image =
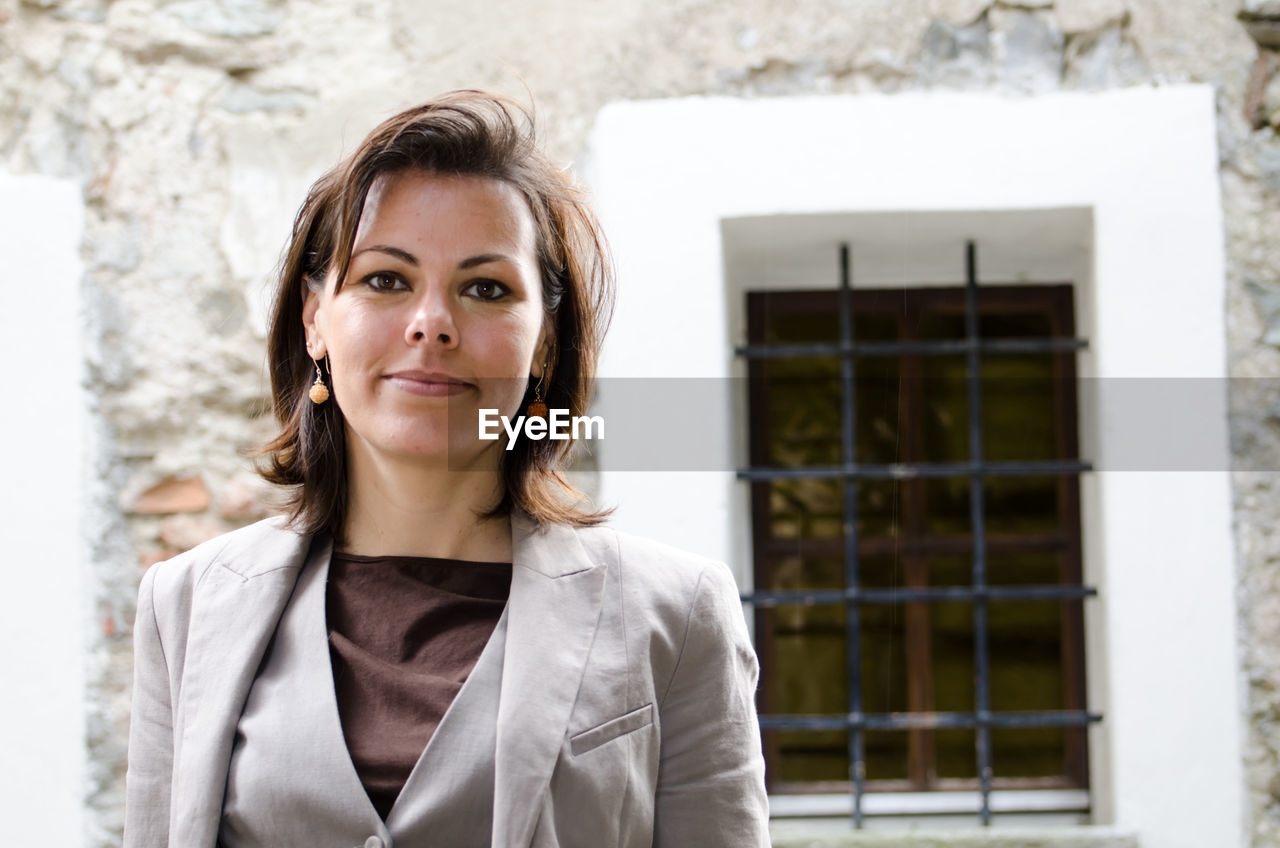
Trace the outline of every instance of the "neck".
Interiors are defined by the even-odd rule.
[[[374,456],[348,440],[348,510],[343,551],[370,556],[402,555],[496,562],[512,560],[510,523],[508,517],[481,518],[499,499],[502,485],[497,470],[455,472],[438,465],[417,465]]]

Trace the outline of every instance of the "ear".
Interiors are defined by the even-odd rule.
[[[320,311],[322,295],[304,282],[304,300],[302,314],[306,338],[307,350],[312,359],[318,360],[323,358],[326,353],[326,347],[318,326],[317,318]]]

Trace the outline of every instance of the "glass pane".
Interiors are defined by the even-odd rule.
[[[968,602],[941,602],[931,604],[931,634],[930,645],[934,686],[935,710],[945,712],[972,712],[974,708],[973,606]]]
[[[769,529],[772,536],[778,538],[839,538],[843,536],[844,507],[843,498],[844,485],[840,480],[817,479],[799,479],[795,480],[773,480],[768,485],[771,520]]]
[[[837,342],[839,337],[838,315],[834,303],[834,295],[830,293],[819,293],[782,292],[778,293],[762,293],[755,296],[762,298],[764,319],[763,336],[766,344],[819,342]]]
[[[1051,728],[992,728],[991,735],[993,776],[997,778],[1037,778],[1066,776],[1067,729],[1061,727]]]
[[[953,586],[968,587],[972,585],[972,555],[967,554],[932,558],[929,560],[928,577],[929,585],[937,587]]]
[[[797,556],[784,556],[771,559],[767,564],[764,582],[757,584],[759,589],[771,591],[792,591],[816,589],[844,589],[844,559],[837,557]]]
[[[937,774],[940,779],[977,778],[976,760],[976,732],[972,729],[944,729],[934,731],[936,750]]]
[[[971,490],[969,477],[948,477],[923,480],[924,504],[923,529],[927,536],[969,536],[971,525]]]
[[[849,781],[848,731],[787,731],[779,730],[765,732],[766,745],[770,744],[770,737],[774,738],[778,747],[777,770],[770,778],[772,782],[797,783],[824,781]]]
[[[1057,417],[1066,404],[1059,395],[1072,387],[1058,385],[1053,378],[1054,354],[1000,355],[984,355],[980,361],[980,397],[982,416],[984,458],[990,461],[1026,461],[1055,459],[1066,450],[1059,443],[1063,433]],[[922,357],[926,459],[931,462],[957,462],[969,459],[968,367],[965,355]],[[1048,314],[1021,313],[980,316],[980,338],[1027,338],[1048,337],[1052,331]],[[921,337],[930,340],[957,340],[965,338],[964,318],[961,313],[929,314],[918,324]]]
[[[844,535],[844,483],[838,479],[809,479],[775,480],[763,485],[768,486],[771,521],[768,529],[774,538],[819,539],[842,539]],[[862,539],[896,534],[902,510],[900,486],[894,480],[868,480],[858,482],[858,534]]]
[[[774,712],[797,713],[843,713],[848,709],[845,696],[846,662],[845,621],[843,605],[810,605],[789,604],[778,606],[767,612],[775,639],[770,680]]]
[[[876,357],[858,359],[856,380],[857,460],[865,464],[886,464],[903,460],[905,446],[902,428],[906,423],[900,421],[903,403],[899,359]]]
[[[903,731],[868,731],[864,737],[864,754],[866,765],[866,780],[871,781],[894,780],[905,780],[909,778],[908,763],[908,733]]]
[[[902,604],[865,604],[860,608],[862,642],[861,649],[864,711],[874,713],[905,711],[908,707],[907,692],[908,659],[906,655],[906,619]],[[860,581],[863,588],[892,588],[903,584],[898,563],[891,558],[868,558],[860,566]]]
[[[847,712],[847,659],[845,614],[843,605],[781,605],[764,613],[765,626],[774,636],[767,676],[762,679],[768,711],[778,714],[843,714]],[[843,731],[778,731],[775,738],[779,754],[778,770],[772,779],[785,781],[845,780],[848,774],[847,733]]]
[[[1055,534],[1064,529],[1060,527],[1060,500],[1064,480],[1056,476],[1038,476],[1034,477],[991,477],[984,480],[984,498],[986,510],[987,534]]]
[[[835,357],[769,360],[761,363],[767,407],[768,452],[763,464],[785,466],[827,465],[839,462],[841,458],[841,420],[839,363]]]
[[[861,540],[898,535],[903,512],[901,484],[897,481],[888,479],[858,480],[858,497],[857,501],[858,517],[858,532]]]
[[[964,462],[969,459],[969,411],[966,359],[962,356],[945,355],[921,358],[922,381],[920,385],[924,445],[923,461],[934,463]]]
[[[1055,585],[1063,582],[1060,565],[1060,555],[1052,552],[1026,552],[1028,553],[993,555],[988,557],[987,565],[988,583],[992,585]]]
[[[1061,428],[1057,412],[1063,401],[1057,396],[1062,389],[1053,378],[1052,357],[1048,355],[1001,356],[984,357],[980,368],[982,379],[980,387],[981,395],[984,457],[990,461],[1043,461],[1059,458],[1059,441]]]
[[[932,341],[961,340],[966,337],[965,319],[963,313],[956,309],[950,309],[946,311],[929,311],[923,314],[916,325],[916,334],[920,339]],[[958,357],[962,367],[964,361],[963,357]]]
[[[1064,601],[1000,601],[988,604],[988,632],[991,705],[993,709],[1005,711],[1050,710],[1062,709],[1065,702],[1062,644],[1062,610]]]
[[[979,337],[983,339],[1016,338],[1050,338],[1053,334],[1051,316],[1044,310],[1037,312],[1022,311],[1014,312],[988,312],[979,315]],[[980,305],[979,312],[984,312]]]
[[[901,318],[900,314],[873,310],[858,307],[855,296],[854,341],[874,342],[893,341],[899,339]],[[859,367],[863,368],[862,360]]]

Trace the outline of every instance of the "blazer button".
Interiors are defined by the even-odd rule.
[[[364,844],[364,848],[384,848],[384,844],[382,839],[376,835],[372,835],[365,840]]]

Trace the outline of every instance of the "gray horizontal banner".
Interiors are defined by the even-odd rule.
[[[857,378],[851,410],[843,399],[839,374],[821,377],[776,377],[769,379],[622,378],[598,380],[589,412],[576,420],[565,410],[549,409],[546,420],[532,420],[522,409],[504,419],[496,407],[477,406],[476,393],[463,393],[450,401],[450,444],[467,437],[453,428],[467,428],[504,451],[513,439],[561,438],[574,444],[572,468],[581,471],[713,471],[767,479],[775,471],[786,476],[841,476],[851,471],[868,477],[967,476],[973,473],[1034,475],[1100,471],[1280,471],[1280,378],[1199,379],[1185,378],[1048,379],[1007,377],[983,379],[972,386],[963,378],[913,379],[870,375]],[[856,423],[854,464],[845,463],[843,422],[850,413]],[[981,464],[973,462],[971,431],[975,425],[980,429]],[[481,391],[480,398],[505,394]],[[976,395],[977,416],[969,406]]]

